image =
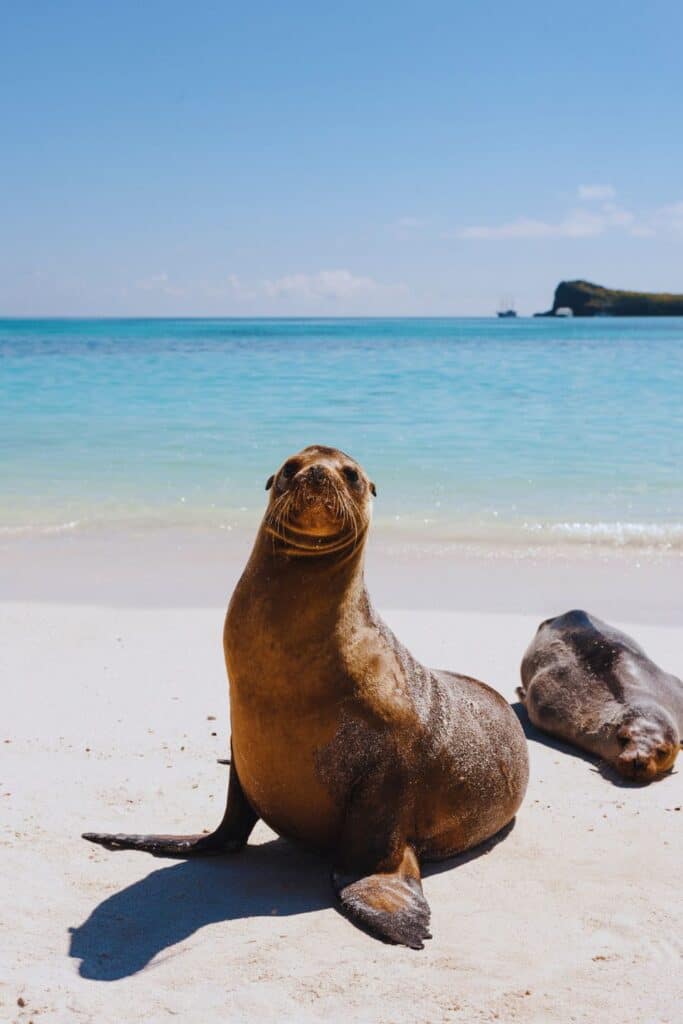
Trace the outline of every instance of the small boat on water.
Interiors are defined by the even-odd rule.
[[[499,304],[497,312],[497,316],[500,318],[514,318],[518,316],[512,299],[508,297],[504,297]]]

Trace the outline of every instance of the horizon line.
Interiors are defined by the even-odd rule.
[[[438,314],[368,314],[328,315],[324,314],[280,315],[254,314],[249,316],[229,314],[174,315],[170,314],[27,314],[0,314],[0,321],[25,321],[29,320],[44,321],[58,320],[69,321],[78,321],[99,320],[103,321],[126,320],[179,320],[192,321],[215,320],[233,320],[244,321],[261,320],[284,321],[309,320],[411,320],[446,319],[500,319],[496,313],[476,314],[454,314],[450,313]],[[517,314],[516,319],[533,319],[535,314]]]

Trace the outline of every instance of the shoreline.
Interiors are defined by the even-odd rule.
[[[576,607],[587,607],[604,619],[681,626],[683,617],[679,596],[683,552],[584,545],[527,546],[436,541],[374,528],[368,544],[366,580],[376,605],[394,609],[443,609],[462,612],[533,614],[542,618]],[[0,537],[0,602],[27,602],[132,607],[225,607],[251,551],[255,530],[159,529],[96,529],[70,533]]]
[[[683,520],[592,519],[535,519],[530,516],[505,519],[491,511],[477,517],[446,520],[427,509],[403,514],[373,516],[373,534],[384,542],[414,547],[440,547],[445,550],[508,551],[518,553],[592,551],[602,553],[630,551],[653,555],[683,555]],[[254,536],[261,522],[263,507],[254,508],[243,506],[218,512],[215,506],[203,509],[188,509],[184,515],[170,509],[126,509],[119,505],[101,512],[71,507],[54,516],[44,515],[43,519],[27,518],[25,509],[18,520],[0,521],[0,546],[18,539],[39,539],[62,535],[87,538],[149,534],[201,536],[233,534],[237,536]]]

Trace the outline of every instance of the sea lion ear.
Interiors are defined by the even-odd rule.
[[[374,482],[370,482],[369,487],[371,492],[373,496],[377,497],[377,491]]]
[[[274,475],[271,475],[268,479],[265,486],[265,490],[267,491],[272,487],[274,480]]]

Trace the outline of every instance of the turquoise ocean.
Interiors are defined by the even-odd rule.
[[[683,319],[569,319],[268,319],[0,320],[0,530],[4,535],[88,530],[94,527],[157,528],[172,526],[235,528],[253,525],[262,514],[266,476],[289,454],[313,442],[342,447],[360,461],[378,485],[375,518],[378,529],[405,531],[426,539],[534,544],[591,541],[603,544],[683,549]]]

